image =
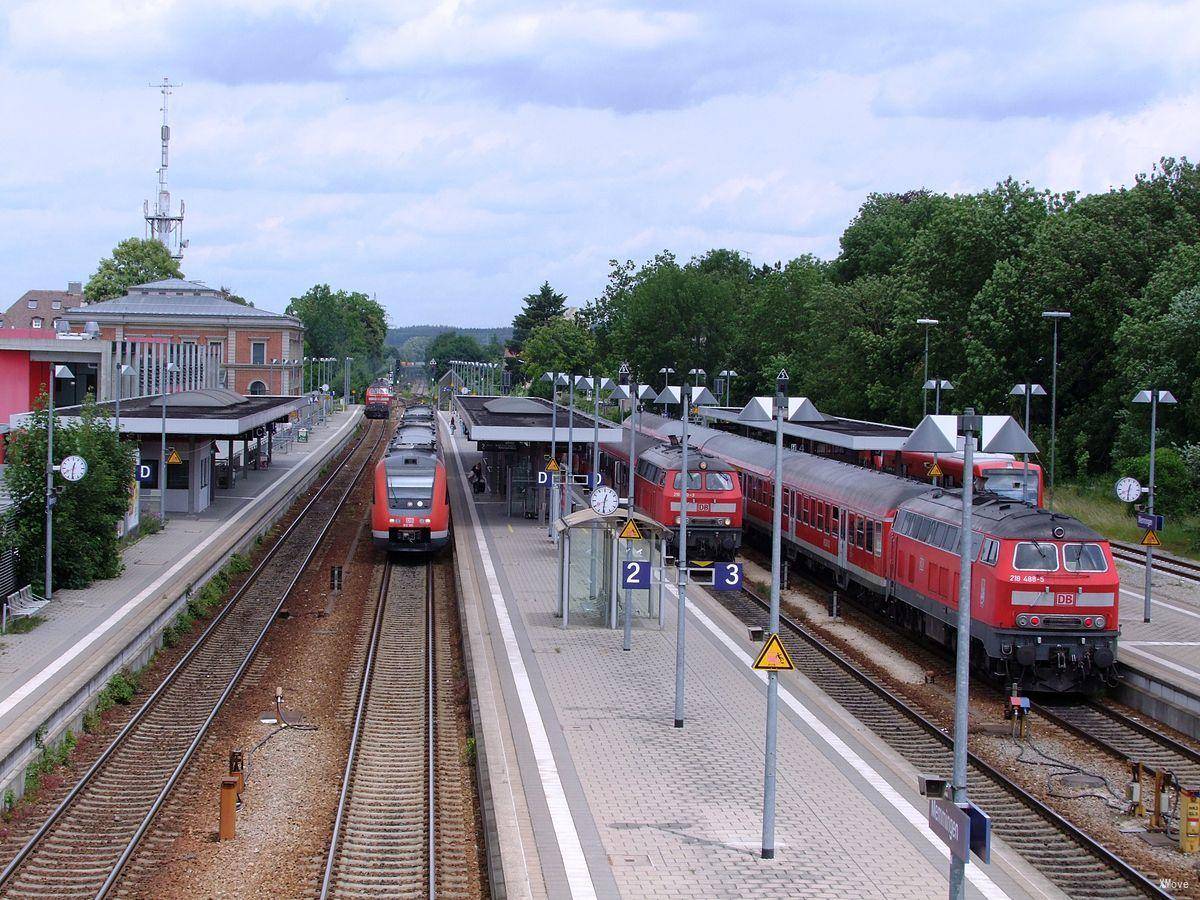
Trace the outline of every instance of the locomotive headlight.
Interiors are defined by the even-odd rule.
[[[1029,619],[1028,615],[1024,614],[1019,614],[1016,619],[1018,626],[1022,627],[1026,627],[1029,623]]]
[[[419,499],[416,503],[417,507],[424,507],[424,501]]]
[[[732,522],[731,518],[725,518],[724,521],[724,525],[728,527],[729,526],[731,526]]]
[[[1094,621],[1095,623],[1095,627],[1099,629],[1104,629],[1106,622],[1105,616],[1097,616]]]

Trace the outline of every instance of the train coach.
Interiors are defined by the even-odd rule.
[[[376,546],[393,553],[429,553],[438,551],[449,542],[450,510],[446,467],[439,447],[435,428],[432,423],[406,423],[398,428],[383,456],[376,465],[371,513],[373,539]]]
[[[978,494],[973,507],[972,660],[976,667],[1029,691],[1068,692],[1089,690],[1113,679],[1118,640],[1119,580],[1107,541],[1077,520],[992,493]],[[905,478],[791,450],[784,454],[782,536],[788,555],[828,569],[843,588],[853,591],[889,617],[897,626],[951,646],[955,643],[959,580],[959,542],[962,500],[960,491],[936,489]],[[771,533],[775,447],[768,443],[702,427],[688,428],[698,450],[724,461],[738,473],[745,499],[745,526]],[[679,433],[681,422],[647,414],[641,419],[644,432],[661,441]]]
[[[1032,503],[1040,507],[1044,505],[1044,488],[1041,465],[1030,461],[1027,466],[1013,455],[1004,453],[978,453],[973,456],[974,488],[980,492],[990,492],[1009,499]],[[900,451],[879,455],[879,464],[882,469],[928,482],[936,458],[931,452]],[[942,487],[962,487],[964,460],[962,452],[952,454],[939,454],[936,459],[937,466],[943,474],[939,481]]]
[[[390,416],[393,400],[392,390],[386,386],[377,384],[368,387],[365,393],[365,417],[369,419],[386,419]]]
[[[743,506],[741,486],[735,470],[723,460],[690,448],[688,463],[688,523],[687,546],[689,560],[731,561],[741,547]],[[634,499],[635,508],[664,526],[669,552],[677,556],[682,492],[682,447],[674,439],[659,441],[639,436]],[[620,445],[603,445],[602,464],[615,488],[623,492],[627,486],[629,458],[627,442]]]

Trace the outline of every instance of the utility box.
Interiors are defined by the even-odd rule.
[[[1182,852],[1189,853],[1200,852],[1200,791],[1185,789],[1180,793],[1180,848]]]

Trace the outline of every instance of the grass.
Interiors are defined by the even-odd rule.
[[[29,632],[45,621],[44,617],[40,615],[34,615],[15,618],[10,618],[6,634],[21,634]]]
[[[1109,539],[1134,544],[1140,542],[1143,532],[1136,524],[1131,505],[1118,500],[1112,492],[1112,486],[1106,481],[1059,484],[1055,494],[1055,510],[1074,516]],[[1200,516],[1180,516],[1167,519],[1165,529],[1158,534],[1164,550],[1183,556],[1197,556],[1200,552]]]

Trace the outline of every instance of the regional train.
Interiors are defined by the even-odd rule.
[[[978,491],[990,492],[1006,498],[1034,504],[1039,507],[1044,506],[1044,487],[1041,466],[1033,462],[1026,464],[1015,456],[1005,453],[980,453],[973,454],[974,489]],[[930,473],[935,461],[935,454],[913,451],[894,451],[874,455],[879,468],[927,481],[931,478]],[[958,452],[951,454],[937,454],[936,463],[942,474],[938,483],[944,487],[961,487],[964,462],[963,454]]]
[[[368,387],[365,393],[365,417],[369,419],[386,419],[390,417],[393,398],[392,390],[385,385],[377,383]]]
[[[1079,521],[990,491],[976,495],[973,506],[972,661],[979,669],[1029,691],[1088,691],[1114,679],[1118,637],[1119,579],[1107,540]],[[952,646],[956,639],[962,492],[929,486],[900,476],[792,450],[784,450],[782,536],[788,556],[831,571],[838,584],[879,609],[899,627]],[[769,534],[772,521],[774,445],[712,428],[689,425],[689,443],[708,458],[722,461],[737,474],[744,500],[744,525]],[[679,438],[681,422],[646,413],[640,419],[643,434],[663,443]]]
[[[371,513],[373,541],[378,547],[392,553],[430,553],[438,551],[449,542],[450,513],[447,474],[431,412],[426,406],[407,409],[383,456],[376,465]]]

